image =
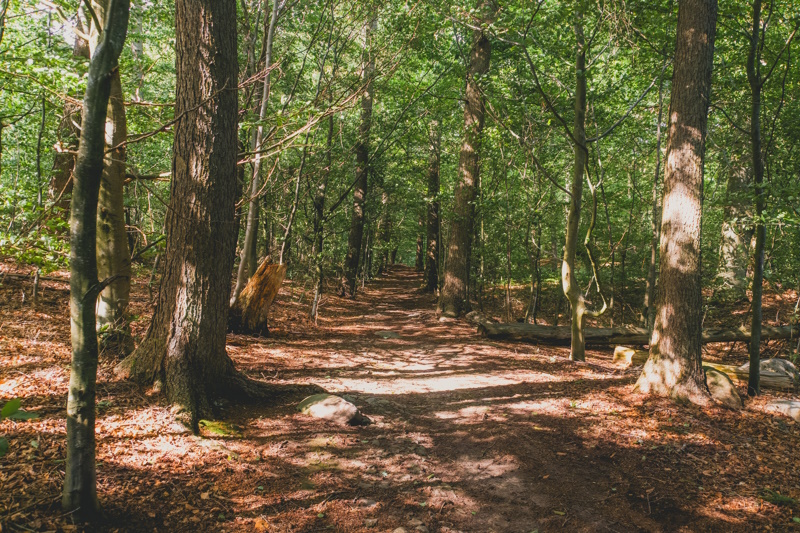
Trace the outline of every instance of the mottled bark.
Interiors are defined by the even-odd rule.
[[[130,3],[126,0],[110,0],[103,34],[91,58],[83,107],[82,129],[76,167],[70,218],[70,309],[72,356],[67,407],[67,456],[62,500],[63,510],[84,520],[93,518],[99,507],[96,490],[95,431],[95,409],[98,348],[95,326],[96,318],[95,302],[103,285],[98,278],[96,251],[97,206],[103,168],[104,136],[107,108],[113,76],[126,37]]]
[[[444,316],[456,317],[470,310],[469,293],[469,268],[474,230],[475,206],[479,185],[478,175],[479,169],[479,156],[485,116],[484,100],[480,85],[480,78],[489,71],[492,45],[487,32],[476,29],[473,34],[473,41],[467,73],[464,100],[464,130],[459,162],[453,212],[453,216],[450,222],[447,265],[443,274],[444,279],[438,304],[438,313]],[[497,8],[494,0],[480,0],[478,8],[487,24],[492,21]]]
[[[424,280],[424,291],[429,292],[434,292],[438,289],[439,249],[440,225],[439,212],[440,208],[439,189],[440,153],[441,135],[438,121],[432,121],[429,127],[430,143],[430,148],[427,178],[427,195],[426,250]]]
[[[365,220],[365,207],[368,189],[369,161],[369,139],[372,116],[373,102],[373,80],[375,65],[375,59],[370,47],[371,36],[377,28],[377,18],[373,15],[365,26],[365,31],[362,76],[362,81],[365,85],[365,90],[361,100],[361,120],[359,128],[358,142],[355,148],[356,158],[356,182],[353,191],[353,206],[350,229],[348,237],[348,246],[344,264],[344,272],[341,282],[340,295],[350,298],[354,298],[356,293],[356,282],[359,270]]]
[[[747,151],[744,146],[739,146],[728,155],[726,193],[720,242],[719,263],[716,282],[715,298],[724,301],[739,301],[746,299],[748,258],[753,229],[747,220],[752,213],[748,213],[747,207],[750,196],[750,186],[752,179],[751,163],[746,156]]]
[[[681,0],[679,4],[676,48],[671,95],[660,245],[660,271],[656,305],[656,316],[650,344],[650,356],[636,385],[641,392],[706,403],[709,399],[701,364],[701,324],[702,320],[701,267],[701,234],[704,154],[717,16],[717,0]]]
[[[97,265],[100,278],[116,278],[102,292],[97,303],[97,326],[103,350],[125,355],[133,350],[133,342],[125,316],[130,297],[131,263],[126,231],[124,207],[124,186],[126,167],[126,150],[123,143],[127,140],[126,113],[119,69],[117,68],[112,75],[105,130],[105,156],[97,212]],[[92,0],[92,6],[100,24],[104,26],[108,11],[108,0]],[[90,24],[89,52],[93,54],[100,40],[100,32],[95,24]]]
[[[328,125],[326,143],[326,163],[323,176],[318,185],[313,201],[314,205],[313,228],[314,233],[313,250],[315,274],[315,290],[310,315],[311,319],[316,319],[318,313],[319,303],[323,290],[324,272],[323,267],[324,253],[324,225],[325,221],[324,212],[327,188],[332,166],[332,146],[334,131],[334,118],[332,114],[328,119]]]
[[[574,361],[585,361],[585,347],[584,332],[587,309],[584,297],[576,277],[576,257],[582,202],[584,172],[588,156],[586,145],[585,122],[586,116],[586,56],[583,26],[583,8],[581,0],[577,1],[575,16],[575,31],[577,43],[575,70],[576,76],[576,85],[574,103],[573,145],[574,157],[572,182],[570,188],[570,205],[567,221],[565,245],[561,273],[562,289],[570,305],[572,335],[570,359]]]
[[[230,282],[235,252],[237,230],[235,205],[239,190],[237,179],[237,82],[236,5],[233,0],[177,0],[176,5],[176,62],[177,78],[175,115],[182,118],[175,124],[170,202],[166,220],[167,241],[160,294],[150,327],[142,344],[119,367],[119,371],[145,383],[155,383],[176,407],[180,418],[196,432],[202,414],[208,412],[211,398],[230,393],[237,376],[225,349]]]

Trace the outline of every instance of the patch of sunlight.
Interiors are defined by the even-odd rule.
[[[422,377],[398,378],[392,379],[390,383],[360,379],[340,378],[337,383],[345,390],[373,394],[403,394],[440,392],[481,388],[520,385],[530,382],[548,382],[569,381],[571,377],[559,378],[549,374],[529,372],[514,372],[513,374],[505,372],[499,373],[466,374]]]

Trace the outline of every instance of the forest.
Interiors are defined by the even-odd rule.
[[[792,0],[638,0],[364,0],[0,0],[0,531],[512,532],[579,531],[793,531],[800,528],[800,472],[791,459],[800,445],[800,80],[795,52],[800,10]]]

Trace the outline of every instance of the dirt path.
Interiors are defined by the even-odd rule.
[[[364,428],[341,427],[296,413],[297,398],[272,406],[220,405],[220,423],[208,423],[201,439],[178,431],[159,396],[112,378],[108,361],[101,371],[98,425],[99,488],[106,515],[100,531],[390,531],[538,532],[553,531],[747,531],[792,528],[792,507],[764,502],[764,489],[799,499],[800,479],[790,460],[800,441],[797,427],[756,412],[735,413],[676,406],[668,401],[646,401],[629,393],[635,375],[612,367],[607,353],[589,352],[590,364],[569,363],[566,350],[487,341],[462,321],[439,322],[434,315],[435,299],[419,291],[420,277],[412,269],[397,267],[362,290],[356,302],[327,295],[317,327],[306,320],[307,299],[287,285],[278,301],[270,339],[229,336],[229,351],[239,366],[255,377],[279,383],[314,383],[350,399],[376,423]],[[0,473],[12,490],[0,494],[0,523],[9,529],[61,529],[67,521],[56,507],[61,480],[68,343],[57,305],[65,294],[50,290],[53,309],[32,315],[20,307],[7,312],[39,323],[44,340],[24,345],[31,327],[3,325],[0,341],[19,358],[0,368],[0,398],[22,395],[24,405],[39,412],[42,420],[0,427],[10,437],[12,452],[0,461]]]

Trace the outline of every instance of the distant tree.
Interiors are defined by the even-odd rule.
[[[424,277],[424,291],[429,292],[435,292],[438,287],[440,221],[439,217],[440,205],[439,194],[440,190],[440,157],[441,135],[439,122],[434,120],[430,123],[429,130],[430,149],[427,178],[427,192],[428,200],[426,230],[427,236]]]
[[[479,188],[479,156],[485,117],[485,106],[484,97],[480,87],[480,78],[489,71],[492,46],[487,32],[477,28],[473,33],[473,40],[464,94],[464,121],[463,138],[458,167],[458,172],[452,218],[450,222],[448,252],[442,288],[438,304],[438,313],[444,316],[456,317],[471,309],[468,296],[469,276],[469,265],[474,231],[475,203]],[[481,25],[491,23],[499,5],[493,0],[480,0],[478,10],[482,18]]]
[[[701,231],[705,141],[710,93],[717,11],[717,0],[681,0],[679,4],[676,46],[669,117],[669,128],[661,228],[659,280],[657,292],[655,322],[650,344],[650,356],[636,385],[641,392],[691,400],[706,404],[708,396],[701,360],[702,297],[701,270]]]

